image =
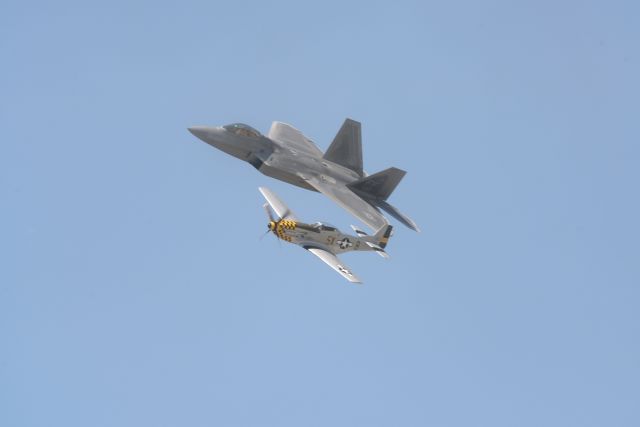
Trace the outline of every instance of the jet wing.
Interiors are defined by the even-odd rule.
[[[298,130],[290,125],[280,122],[273,122],[268,134],[268,138],[280,143],[287,148],[300,151],[303,151],[318,157],[322,157],[322,153],[313,142]]]
[[[311,177],[305,175],[299,174],[305,181],[321,193],[325,195],[376,231],[382,227],[388,225],[386,218],[374,207],[353,192],[345,186],[329,182],[333,179],[330,177],[323,178]]]
[[[340,274],[349,281],[353,283],[362,283],[360,279],[351,272],[349,268],[342,263],[337,256],[330,252],[323,249],[317,248],[311,248],[306,249],[315,255],[323,261]]]
[[[271,207],[278,216],[283,219],[289,219],[297,221],[296,217],[293,213],[272,191],[265,187],[259,187],[259,190],[265,198]]]

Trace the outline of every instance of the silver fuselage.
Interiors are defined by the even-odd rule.
[[[372,239],[368,237],[363,238],[343,233],[335,227],[322,223],[308,224],[292,220],[284,219],[276,222],[272,220],[268,225],[269,230],[275,234],[279,239],[302,246],[306,249],[315,247],[327,250],[335,254],[353,251],[373,251],[374,249],[365,242]]]

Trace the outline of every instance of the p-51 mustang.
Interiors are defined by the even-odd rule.
[[[344,252],[355,251],[374,251],[387,259],[388,254],[384,251],[392,230],[392,226],[388,224],[382,227],[375,235],[371,236],[353,226],[352,227],[358,236],[344,234],[332,226],[318,222],[312,224],[300,223],[289,208],[271,191],[264,187],[259,187],[260,191],[267,201],[264,206],[269,218],[268,229],[279,239],[296,244],[311,252],[352,283],[362,283],[360,279],[346,266],[340,260],[336,255]],[[272,215],[272,209],[276,216]]]

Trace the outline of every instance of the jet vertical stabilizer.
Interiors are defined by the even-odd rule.
[[[334,139],[332,143],[324,154],[323,158],[327,160],[345,167],[354,171],[360,176],[364,176],[363,169],[363,164],[361,139],[361,123],[348,118],[344,122]]]

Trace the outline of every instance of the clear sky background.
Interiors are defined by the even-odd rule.
[[[29,2],[8,0],[0,4],[0,426],[493,426],[640,426],[640,171],[640,95],[639,8],[634,1],[270,2]],[[418,222],[422,234],[398,225],[389,246],[389,261],[372,254],[346,254],[343,259],[366,283],[352,286],[304,250],[265,236],[266,220],[257,186],[266,185],[278,193],[304,221],[326,220],[345,230],[360,223],[322,196],[275,181],[189,135],[187,126],[245,122],[266,133],[273,119],[292,123],[325,150],[346,116],[362,121],[365,167],[369,174],[393,165],[409,172],[389,201]]]

